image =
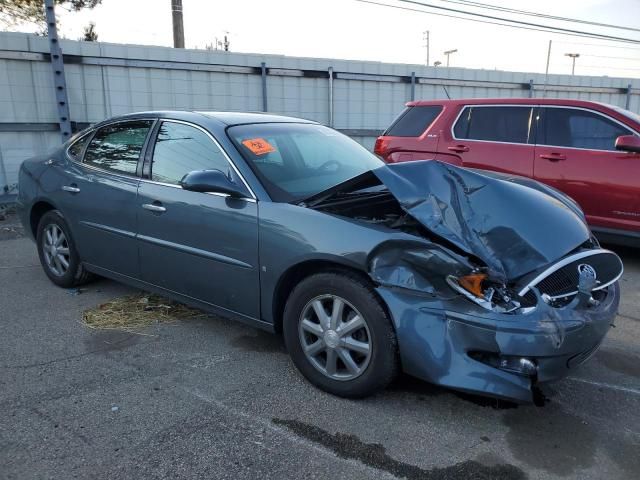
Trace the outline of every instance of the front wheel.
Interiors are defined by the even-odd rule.
[[[369,284],[355,274],[326,272],[310,276],[301,282],[292,292],[285,307],[283,325],[285,342],[295,365],[310,382],[329,393],[345,397],[363,397],[385,388],[397,374],[398,365],[396,336],[391,323],[379,299]]]

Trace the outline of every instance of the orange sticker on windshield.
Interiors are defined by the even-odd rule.
[[[274,147],[263,138],[255,138],[253,139],[249,139],[242,141],[242,144],[250,150],[253,154],[258,155],[262,155],[277,151]]]

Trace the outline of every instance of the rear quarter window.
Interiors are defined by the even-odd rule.
[[[88,142],[92,134],[88,133],[77,140],[73,143],[71,145],[68,149],[68,153],[70,157],[74,160],[79,162],[82,160],[82,156],[84,149]]]
[[[411,137],[417,137],[422,135],[433,122],[442,110],[442,106],[438,105],[431,106],[421,106],[407,107],[385,132],[384,135],[388,136]]]

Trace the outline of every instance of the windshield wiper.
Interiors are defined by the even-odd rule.
[[[311,208],[319,206],[330,206],[348,203],[355,201],[360,201],[364,198],[375,198],[389,195],[388,189],[383,189],[385,190],[373,191],[338,192],[327,198],[319,199],[311,203],[305,203],[305,206]]]
[[[295,203],[300,206],[307,207],[313,207],[337,195],[360,191],[372,187],[380,185],[381,183],[372,171],[367,171],[363,173],[327,189],[313,195],[299,200]]]

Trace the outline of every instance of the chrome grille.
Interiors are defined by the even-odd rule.
[[[579,274],[579,266],[586,265],[595,270],[597,285],[596,290],[602,289],[619,279],[623,271],[623,266],[619,257],[613,252],[601,249],[579,252],[564,258],[538,275],[520,290],[519,294],[522,299],[521,304],[525,306],[535,305],[536,299],[531,287],[536,287],[542,294],[546,294],[554,300],[574,297],[578,290]]]

